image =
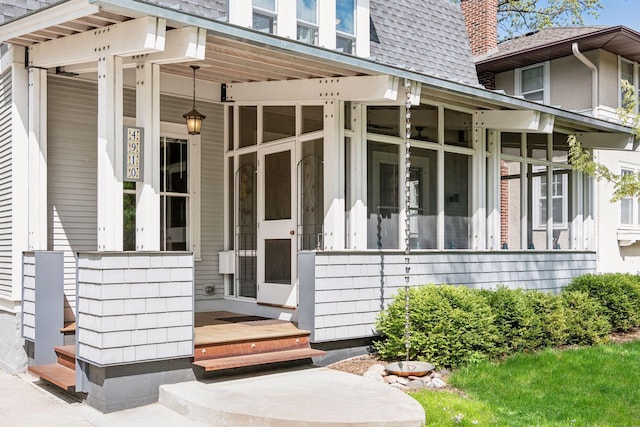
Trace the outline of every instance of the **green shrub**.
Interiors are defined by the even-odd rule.
[[[615,273],[609,273],[596,275],[588,274],[574,278],[565,291],[582,291],[598,301],[604,308],[604,313],[607,317],[613,331],[620,332],[627,331],[636,326],[640,326],[640,280],[636,275]]]
[[[430,285],[410,289],[410,358],[414,360],[425,360],[441,367],[456,367],[475,361],[489,358],[496,355],[496,332],[490,307],[479,292],[467,288],[444,285],[436,286]],[[382,359],[404,359],[406,355],[404,340],[405,306],[405,292],[402,290],[379,316],[377,322],[377,329],[382,339],[373,344]]]
[[[509,354],[521,351],[532,351],[549,346],[556,345],[563,340],[564,320],[555,297],[549,294],[536,291],[499,287],[496,291],[482,291],[492,309],[495,319],[495,324],[499,333],[499,347],[503,354]]]
[[[565,343],[572,345],[592,345],[606,341],[608,335],[611,331],[611,326],[607,317],[604,313],[606,309],[594,298],[593,298],[586,292],[578,290],[565,290],[560,296],[562,303],[566,325],[566,336]]]

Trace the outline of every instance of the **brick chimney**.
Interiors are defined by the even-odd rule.
[[[470,43],[473,56],[483,55],[497,47],[497,18],[498,0],[461,0],[460,4],[463,14]]]

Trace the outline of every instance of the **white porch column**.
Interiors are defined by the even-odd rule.
[[[122,92],[123,82],[121,57],[106,54],[98,59],[98,109],[97,198],[98,251],[122,251],[123,245],[123,189],[122,185],[123,173],[123,145]]]
[[[29,227],[28,250],[47,250],[47,244],[47,73],[45,69],[31,68],[29,72],[29,92],[28,96],[29,108],[29,123],[28,154],[29,158],[28,169],[28,219]]]
[[[327,100],[324,105],[324,163],[323,167],[324,173],[324,207],[325,211],[324,220],[324,249],[328,250],[345,249],[345,217],[344,184],[344,143],[341,137],[342,133],[339,119],[341,112],[339,107],[340,103],[336,100]]]
[[[155,251],[160,250],[160,146],[159,142],[160,128],[160,81],[159,64],[144,63],[136,66],[136,125],[144,129],[143,152],[143,182],[138,182],[136,186],[137,191],[136,218],[136,250]]]
[[[476,155],[473,157],[472,178],[470,185],[472,194],[472,201],[471,210],[472,214],[471,233],[471,244],[470,249],[477,250],[481,250],[486,249],[486,243],[487,217],[486,213],[487,203],[486,192],[487,187],[486,166],[486,129],[474,126],[473,129],[473,147],[476,151]]]
[[[501,192],[500,155],[498,131],[490,131],[486,142],[488,150],[490,154],[488,161],[487,174],[486,178],[487,182],[487,198],[486,203],[488,215],[487,216],[487,226],[486,249],[493,250],[501,249],[501,230],[500,226],[501,214]]]
[[[12,293],[11,298],[15,301],[20,301],[22,297],[22,256],[24,251],[28,250],[29,238],[29,219],[27,214],[29,206],[29,170],[28,166],[29,158],[29,137],[28,120],[29,110],[28,105],[29,95],[28,91],[29,79],[28,71],[24,66],[24,50],[20,47],[14,47],[7,54],[2,56],[2,73],[6,69],[10,68],[12,82],[11,91],[12,102],[11,109],[11,176],[13,188],[11,192],[11,236],[12,246],[11,250],[12,262],[11,271]]]
[[[348,249],[355,249],[360,250],[367,249],[367,178],[366,173],[367,169],[366,146],[366,141],[363,135],[366,131],[366,107],[358,103],[352,103],[351,110],[351,129],[353,129],[353,134],[350,145],[349,184],[350,199],[349,228],[349,245]]]

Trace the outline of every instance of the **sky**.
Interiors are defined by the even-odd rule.
[[[640,32],[640,0],[600,0],[603,7],[599,12],[599,17],[595,17],[588,15],[584,16],[585,25],[604,25],[608,26],[623,25]]]

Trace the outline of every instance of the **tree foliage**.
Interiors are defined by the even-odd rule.
[[[506,38],[532,31],[554,26],[575,26],[584,25],[584,15],[598,16],[598,11],[603,7],[600,0],[498,0],[498,24],[501,35]]]
[[[599,181],[603,180],[612,184],[614,189],[611,201],[614,202],[626,197],[632,197],[640,195],[640,173],[618,174],[613,173],[604,165],[594,160],[591,153],[583,148],[580,142],[574,135],[570,135],[568,139],[569,149],[569,158],[573,168],[590,176]],[[623,93],[622,107],[618,109],[618,116],[621,122],[631,127],[634,135],[636,139],[640,139],[640,115],[635,113],[638,100],[634,87],[625,80],[621,80],[621,85]]]

